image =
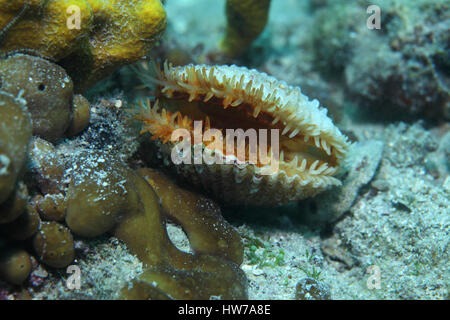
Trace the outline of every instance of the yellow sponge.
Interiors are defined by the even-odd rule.
[[[166,15],[160,0],[131,0],[127,1],[111,0],[0,0],[0,54],[17,50],[27,50],[34,51],[59,62],[68,72],[74,81],[77,91],[82,91],[100,79],[108,75],[119,66],[134,62],[146,55],[154,42],[166,27]]]

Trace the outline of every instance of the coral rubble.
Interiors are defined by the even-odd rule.
[[[330,300],[330,295],[327,288],[323,285],[319,283],[314,279],[309,278],[305,278],[298,282],[296,286],[296,300]]]
[[[450,22],[448,3],[444,0],[428,1],[424,0],[416,1],[393,0],[385,1],[374,1],[372,5],[378,5],[381,11],[382,22],[379,30],[366,28],[366,20],[365,3],[352,2],[339,0],[331,2],[317,11],[317,19],[311,29],[311,42],[315,51],[316,63],[321,71],[328,76],[341,77],[345,79],[346,85],[354,100],[363,105],[370,107],[374,116],[379,117],[393,116],[405,119],[423,116],[434,119],[449,118],[450,102],[449,79],[449,62],[448,58],[449,44],[448,26]]]

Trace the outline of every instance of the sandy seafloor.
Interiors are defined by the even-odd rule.
[[[335,123],[357,141],[351,152],[348,171],[343,187],[330,190],[313,199],[274,209],[245,208],[224,210],[224,217],[235,226],[245,240],[246,248],[244,263],[241,267],[249,279],[249,299],[295,299],[296,285],[309,277],[316,280],[323,297],[334,299],[449,299],[450,276],[448,251],[450,214],[449,209],[450,179],[448,175],[449,163],[450,136],[448,123],[431,124],[426,120],[417,119],[407,122],[393,120],[371,121],[370,117],[360,116],[357,102],[348,101],[339,82],[330,83],[322,79],[312,66],[311,52],[305,49],[312,18],[306,12],[307,1],[293,0],[273,0],[267,29],[256,44],[248,60],[251,66],[268,73],[291,84],[300,86],[305,94],[312,98],[318,98],[325,107],[330,100],[341,112]],[[115,240],[105,238],[90,243],[90,249],[96,252],[87,259],[78,261],[89,275],[83,290],[77,294],[66,291],[61,281],[49,282],[35,294],[34,298],[112,298],[123,284],[137,275],[142,269],[140,262]],[[168,27],[162,41],[172,48],[177,47],[197,55],[215,49],[225,27],[224,0],[166,0]],[[168,227],[171,238],[179,247],[188,250],[188,242],[182,231],[173,225]]]

